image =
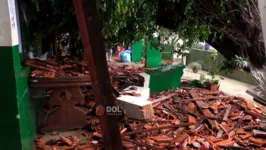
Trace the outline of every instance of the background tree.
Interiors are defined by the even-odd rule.
[[[189,39],[190,43],[198,39],[205,40],[215,48],[228,59],[233,59],[237,55],[249,59],[253,67],[260,68],[264,65],[266,60],[260,18],[257,0],[191,0],[187,1],[173,0],[159,0],[158,9],[157,24],[178,31],[182,37]]]
[[[175,0],[98,0],[98,8],[103,27],[102,31],[107,49],[117,42],[125,42],[142,39],[146,36],[151,36],[157,30],[156,25],[162,26],[177,32],[180,37],[188,40],[186,44],[191,44],[196,40],[201,40],[206,41],[214,47],[229,60],[233,58],[237,55],[249,59],[252,65],[257,68],[261,68],[266,61],[265,54],[265,49],[263,44],[260,18],[257,0],[189,0],[187,1]],[[29,28],[32,41],[39,39],[49,42],[55,38],[62,40],[65,45],[69,45],[72,54],[74,55],[81,50],[81,45],[79,33],[73,7],[72,1],[58,0],[22,0],[21,14],[25,25]]]
[[[28,43],[40,43],[42,41],[36,42],[36,38],[42,40],[43,44],[47,46],[47,43],[53,42],[55,38],[63,42],[64,45],[68,45],[72,55],[80,55],[82,47],[72,1],[58,0],[21,0],[21,12],[22,24],[30,30],[25,31],[28,32],[30,37]],[[151,36],[157,29],[155,22],[156,20],[157,0],[137,0],[139,1],[131,0],[99,0],[97,5],[102,23],[102,32],[107,50],[108,49],[118,42],[123,42],[127,43],[136,40],[142,39],[146,36]],[[42,37],[41,39],[36,37]]]
[[[259,83],[264,83],[266,78],[262,69],[266,61],[264,44],[262,38],[262,34],[261,23],[258,6],[258,0],[165,0],[99,0],[97,5],[102,23],[102,32],[107,49],[117,42],[126,42],[136,40],[143,39],[147,36],[151,37],[154,32],[157,31],[157,25],[170,29],[178,34],[182,39],[186,39],[186,44],[189,45],[198,40],[206,41],[210,44],[229,60],[234,59],[236,55],[249,59],[251,72]],[[73,7],[72,1],[68,0],[21,0],[20,8],[22,21],[22,26],[25,30],[24,35],[30,40],[23,41],[24,45],[31,45],[35,43],[37,48],[41,48],[40,43],[43,43],[42,49],[46,49],[45,44],[55,42],[55,39],[62,41],[65,45],[69,45],[70,50],[74,56],[80,54],[77,52],[82,52],[82,48],[78,29]],[[266,83],[262,86],[266,87]]]

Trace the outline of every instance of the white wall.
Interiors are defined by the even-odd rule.
[[[0,0],[0,46],[11,46],[18,45],[18,37],[17,22],[16,13],[15,0]]]

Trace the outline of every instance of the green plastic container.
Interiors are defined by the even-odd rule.
[[[183,70],[185,67],[185,66],[181,64],[176,64],[178,65],[172,65],[164,67],[163,67],[150,71],[149,71],[146,73],[150,75],[150,83],[149,88],[150,86],[150,92],[153,93],[164,91],[174,88],[180,88],[181,86],[181,78],[183,74]]]

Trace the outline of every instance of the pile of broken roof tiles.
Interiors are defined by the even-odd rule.
[[[152,118],[145,120],[135,120],[127,118],[126,117],[120,120],[120,126],[122,141],[122,143],[125,149],[151,149],[158,150],[169,149],[176,150],[180,149],[184,150],[203,149],[201,150],[212,149],[218,150],[223,149],[266,149],[266,127],[264,111],[261,107],[240,97],[228,96],[218,91],[211,92],[207,90],[198,88],[181,88],[183,89],[172,90],[152,95],[150,99],[152,101],[156,101],[162,97],[169,95],[168,99],[162,99],[153,105],[155,112]],[[99,123],[99,121],[96,116],[88,116],[90,122],[91,132],[83,133],[87,140],[84,144],[74,144],[76,140],[72,137],[61,137],[60,141],[70,148],[90,150],[103,148],[103,140]],[[47,147],[57,147],[60,149],[58,145],[53,145],[43,144]],[[37,143],[41,143],[41,138],[39,138]]]

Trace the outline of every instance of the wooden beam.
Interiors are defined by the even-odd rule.
[[[204,104],[204,102],[199,100],[194,102],[196,103],[198,107],[201,111],[206,117],[213,117],[213,114],[208,110],[210,109],[202,109],[202,107]],[[210,124],[212,128],[212,129],[219,130],[219,128],[218,124],[216,120],[211,120],[209,119],[208,121]],[[193,98],[193,99],[197,99],[200,98],[198,95],[196,90],[192,90],[191,89],[190,94]]]
[[[88,64],[88,68],[92,85],[94,91],[96,104],[98,106],[114,106],[115,97],[114,97],[110,80],[106,58],[104,46],[104,42],[101,33],[101,27],[99,17],[96,6],[96,0],[73,0],[76,15],[79,27],[81,34],[84,51]],[[104,115],[99,116],[101,129],[102,129],[103,136],[105,148],[107,150],[123,150],[121,139],[118,123],[116,120],[118,116]]]

